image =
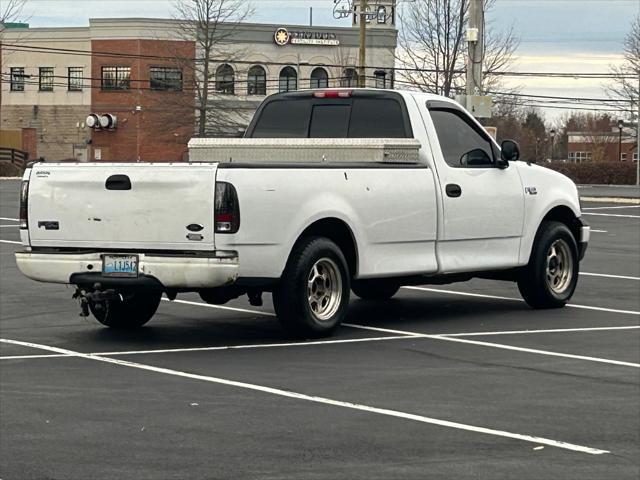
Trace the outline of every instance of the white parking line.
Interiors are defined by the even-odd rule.
[[[417,332],[413,332],[354,324],[344,324],[345,326],[378,332],[400,335],[404,334],[416,337],[477,345],[501,349],[517,351],[541,355],[552,356],[582,360],[628,367],[640,368],[640,364],[637,363],[625,362],[597,357],[568,354],[543,350],[526,348],[494,343],[471,340],[456,337],[441,335],[422,334]]]
[[[404,334],[382,337],[371,337],[355,339],[346,339],[266,344],[251,344],[230,346],[200,347],[122,351],[94,352],[86,353],[90,355],[115,356],[146,354],[193,352],[244,349],[253,349],[289,347],[357,343],[423,338],[423,334],[409,335]],[[488,336],[551,333],[559,333],[628,330],[640,329],[640,325],[635,326],[591,327],[587,327],[556,329],[521,330],[503,331],[469,332],[434,334],[434,335],[446,337]],[[16,355],[0,356],[0,360],[16,360],[65,357],[70,356],[65,354],[44,354],[40,355]],[[343,326],[352,327],[350,323]],[[356,328],[365,327],[359,324]],[[208,306],[203,304],[196,304],[200,306]]]
[[[22,242],[18,241],[12,241],[8,240],[0,239],[0,243],[16,244],[21,245],[22,245]]]
[[[115,351],[99,352],[88,353],[88,355],[112,356],[147,354],[172,353],[197,352],[228,350],[257,349],[268,348],[293,347],[339,344],[353,343],[374,342],[390,340],[407,339],[413,336],[400,335],[398,336],[370,337],[364,338],[298,342],[290,342],[267,344],[253,344],[207,347],[195,347],[145,350]],[[0,360],[10,360],[40,358],[47,358],[64,357],[69,355],[57,354],[50,354],[46,355],[26,355],[0,356]]]
[[[638,215],[613,214],[604,213],[584,212],[583,211],[582,215],[599,216],[611,217],[630,218],[640,218],[640,216]]]
[[[198,302],[181,300],[169,300],[168,298],[162,297],[162,300],[168,302],[184,304],[212,308],[239,312],[253,314],[258,314],[275,317],[275,313],[256,310],[247,309],[232,307],[221,305],[215,305]]]
[[[640,205],[623,205],[625,206],[621,206],[591,207],[585,207],[581,209],[583,210],[600,210],[617,209],[638,208],[640,208]]]
[[[640,325],[634,325],[632,326],[593,327],[570,328],[556,329],[519,330],[505,331],[470,332],[447,334],[439,334],[440,336],[453,337],[482,336],[507,335],[532,334],[551,333],[589,332],[596,331],[634,330],[635,329],[640,329]]]
[[[525,300],[517,298],[492,295],[457,291],[441,289],[437,289],[424,287],[407,286],[401,288],[412,290],[424,291],[436,293],[484,298],[521,302]],[[567,304],[566,307],[575,308],[613,313],[632,315],[640,315],[640,311],[613,309],[602,307],[591,306],[576,304]]]
[[[201,375],[117,359],[87,354],[45,345],[0,338],[1,342],[65,354],[81,358],[159,373],[256,391],[274,395],[355,410],[445,427],[489,435],[507,438],[574,451],[596,455],[610,453],[609,451],[530,435],[526,435],[433,418],[399,411],[331,399],[323,397],[308,395],[291,391],[216,377]]]
[[[632,280],[640,281],[640,277],[630,276],[616,275],[608,274],[592,273],[584,272],[580,272],[580,275],[589,276],[608,278],[610,278]]]
[[[0,217],[0,220],[11,221],[19,222],[19,219],[3,217]]]
[[[18,225],[0,225],[0,228],[17,228],[20,226]]]
[[[608,233],[608,231],[604,230],[590,229],[590,232],[593,233]]]

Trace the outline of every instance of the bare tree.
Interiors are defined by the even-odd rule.
[[[638,80],[640,76],[640,15],[638,15],[632,23],[630,31],[626,35],[623,46],[624,63],[619,66],[612,66],[611,71],[616,77],[612,85],[608,86],[607,89],[609,96],[614,99],[623,99],[629,101],[629,109],[632,110],[632,104],[637,109],[640,94]]]
[[[468,52],[465,38],[468,21],[469,0],[417,0],[406,4],[401,16],[397,62],[402,68],[407,69],[400,74],[403,79],[417,89],[450,97],[459,91],[464,91],[466,61]],[[500,78],[491,74],[510,66],[519,41],[512,28],[505,32],[495,32],[489,24],[485,30],[483,90],[495,90],[500,87]],[[496,0],[485,0],[485,10],[489,10]]]
[[[241,22],[251,15],[253,10],[249,2],[242,0],[175,0],[173,17],[176,21],[176,28],[179,38],[190,41],[195,41],[196,49],[196,60],[176,58],[185,68],[193,70],[191,88],[194,90],[198,115],[197,122],[197,136],[207,136],[210,122],[214,120],[219,124],[232,124],[241,120],[235,120],[230,109],[226,112],[214,111],[213,99],[216,95],[215,74],[212,67],[216,64],[230,62],[240,53],[233,41],[233,36]]]
[[[18,22],[22,20],[22,14],[27,0],[4,0],[0,5],[0,38],[5,29],[6,24],[14,22]]]

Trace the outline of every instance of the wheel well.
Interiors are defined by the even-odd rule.
[[[347,262],[351,276],[355,276],[357,272],[357,249],[355,240],[352,232],[349,226],[343,221],[336,218],[326,218],[317,221],[308,226],[301,234],[298,239],[309,236],[320,236],[325,237],[333,241],[341,250]]]
[[[543,219],[543,221],[557,221],[565,224],[570,230],[575,238],[576,244],[579,243],[580,237],[580,223],[571,209],[566,206],[557,206],[550,210]]]

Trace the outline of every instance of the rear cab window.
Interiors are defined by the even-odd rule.
[[[414,138],[404,100],[400,95],[393,92],[384,92],[354,91],[349,98],[318,98],[313,96],[314,91],[278,94],[265,101],[258,110],[247,130],[246,137],[253,138]]]

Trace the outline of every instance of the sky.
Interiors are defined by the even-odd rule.
[[[521,41],[511,70],[541,72],[608,72],[611,65],[622,63],[622,44],[631,22],[640,12],[640,0],[495,0],[494,6],[487,14],[488,27],[495,30],[507,29],[513,26]],[[24,13],[32,27],[60,26],[87,26],[89,18],[112,17],[149,17],[170,18],[172,10],[172,0],[27,0]],[[313,7],[314,25],[350,26],[350,19],[337,20],[332,17],[333,0],[252,0],[256,12],[249,21],[282,24],[309,24],[309,8]],[[604,80],[596,79],[525,78],[519,77],[506,80],[509,86],[520,88],[522,93],[531,94],[602,98],[606,97]],[[545,109],[544,113],[550,122],[556,121],[565,111]],[[400,0],[401,8],[410,8],[410,0]]]

